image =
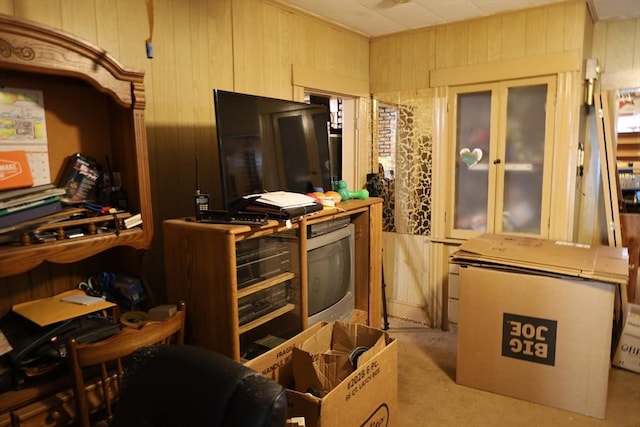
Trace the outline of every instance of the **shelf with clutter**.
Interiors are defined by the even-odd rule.
[[[30,301],[50,298],[79,287],[82,282],[101,271],[111,271],[131,275],[139,275],[142,251],[150,246],[153,234],[153,224],[145,122],[144,72],[129,69],[99,47],[65,32],[17,17],[0,14],[0,114],[0,170],[10,174],[24,173],[25,181],[0,184],[0,287],[3,297],[0,301],[0,316],[11,315],[13,308]],[[71,397],[68,376],[44,376],[35,378],[21,389],[3,392],[0,398],[0,426],[7,420],[24,425],[60,424],[69,421],[63,407]]]
[[[32,205],[13,205],[0,212],[0,278],[24,273],[47,261],[62,264],[77,262],[117,247],[125,246],[135,249],[149,248],[153,232],[144,113],[145,100],[143,82],[144,74],[127,68],[101,49],[72,35],[11,16],[0,15],[0,37],[9,47],[0,59],[3,124],[0,139],[3,145],[0,157],[4,166],[13,161],[5,153],[11,151],[26,154],[26,162],[19,166],[30,172],[32,180],[17,187],[22,189],[22,197],[31,190]],[[103,207],[114,204],[101,201],[98,194],[84,201],[102,205],[99,210],[67,211],[63,193],[50,196],[35,191],[48,186],[60,188],[73,184],[79,189],[83,182],[64,182],[69,159],[80,155],[93,159],[101,165],[101,174],[94,177],[101,181],[106,176],[119,177],[119,201],[126,203],[126,208],[115,206],[117,212],[99,212]],[[75,222],[73,226],[58,227],[54,237],[42,228],[48,223],[60,220],[64,215]],[[0,188],[0,204],[13,200],[15,187]],[[128,229],[123,222],[127,214],[140,216],[138,225]],[[85,224],[78,222],[80,214],[86,217]],[[77,176],[87,171],[78,167]],[[104,188],[116,188],[109,184]]]

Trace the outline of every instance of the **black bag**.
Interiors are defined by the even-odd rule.
[[[121,326],[100,315],[92,314],[74,318],[42,327],[14,312],[9,312],[0,322],[0,328],[13,348],[4,358],[0,372],[0,392],[22,388],[30,378],[38,377],[58,370],[64,366],[66,357],[66,341],[73,336],[81,343],[94,342],[108,337],[118,332]]]

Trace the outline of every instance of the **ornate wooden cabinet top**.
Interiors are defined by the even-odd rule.
[[[126,68],[105,51],[84,40],[52,28],[14,17],[0,14],[0,67],[3,68],[45,74],[75,77],[87,81],[97,89],[108,93],[124,107],[144,109],[145,104],[143,80],[144,73]]]

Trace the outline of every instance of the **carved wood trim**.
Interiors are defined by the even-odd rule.
[[[59,30],[8,15],[0,14],[0,68],[7,68],[22,71],[79,78],[86,81],[100,91],[110,94],[120,105],[137,109],[144,109],[145,101],[143,80],[145,72],[128,69],[105,51],[84,40]]]

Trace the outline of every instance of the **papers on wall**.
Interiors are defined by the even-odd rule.
[[[44,104],[42,91],[4,87],[0,87],[0,151],[25,151],[27,156],[33,179],[33,185],[50,184],[51,178],[49,164],[47,134],[46,129]]]

